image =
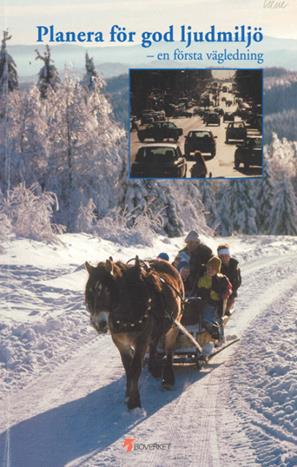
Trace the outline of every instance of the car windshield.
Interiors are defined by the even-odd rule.
[[[195,131],[191,132],[190,132],[188,136],[191,138],[193,137],[196,138],[205,138],[205,137],[209,138],[212,136],[207,132],[201,131],[193,132]]]
[[[155,125],[158,126],[160,128],[176,128],[176,125],[174,123],[170,122],[162,122],[164,123],[159,123]]]
[[[164,160],[172,160],[178,158],[174,149],[169,147],[143,147],[139,149],[139,150],[136,157],[137,161],[141,161],[143,162],[157,158],[158,158],[163,161]]]
[[[230,124],[230,128],[244,128],[245,126],[243,122],[235,122],[232,124]]]
[[[247,145],[254,148],[261,148],[262,146],[262,140],[259,138],[255,139],[250,139],[247,141]]]

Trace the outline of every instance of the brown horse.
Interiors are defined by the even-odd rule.
[[[85,263],[89,274],[85,294],[86,304],[91,316],[91,323],[99,333],[106,332],[109,326],[112,338],[120,353],[127,379],[126,395],[128,408],[132,409],[141,406],[138,386],[138,382],[143,364],[145,352],[149,347],[149,370],[154,377],[162,376],[162,383],[164,387],[168,388],[174,384],[174,375],[172,363],[174,348],[178,330],[174,323],[175,319],[180,321],[182,317],[182,305],[184,297],[184,289],[182,280],[177,270],[166,261],[159,260],[141,261],[136,257],[134,265],[115,262],[110,259],[93,267],[89,263]],[[157,343],[162,336],[164,340],[165,355],[162,367],[157,355]]]

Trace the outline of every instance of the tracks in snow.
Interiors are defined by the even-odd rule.
[[[64,465],[80,466],[121,465],[177,466],[181,465],[216,466],[223,465],[228,456],[228,465],[257,465],[256,448],[249,443],[248,429],[257,425],[260,439],[265,429],[259,418],[255,420],[254,413],[249,413],[243,418],[228,399],[228,388],[234,375],[231,356],[238,351],[240,343],[230,347],[214,358],[209,366],[199,374],[194,368],[176,368],[176,387],[170,392],[160,391],[160,382],[154,380],[144,371],[141,380],[141,395],[145,412],[128,413],[123,402],[124,390],[123,371],[119,356],[109,337],[102,337],[90,342],[49,375],[41,377],[18,393],[10,395],[9,414],[7,400],[1,406],[1,419],[0,452],[4,452],[4,446],[9,446],[4,457],[0,458],[4,466],[57,467]],[[252,320],[274,303],[281,295],[285,296],[297,283],[293,259],[297,255],[288,255],[280,258],[264,258],[244,266],[242,292],[237,304],[237,310],[228,326],[229,332],[243,335]],[[123,439],[128,436],[134,437],[136,442],[148,445],[152,443],[170,444],[169,450],[145,450],[126,453],[122,446]],[[238,441],[235,459],[225,450],[226,434],[236,437]],[[275,279],[279,285],[276,290],[274,283]]]

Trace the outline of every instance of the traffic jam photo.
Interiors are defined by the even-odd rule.
[[[248,178],[261,177],[263,173],[262,119],[263,78],[261,69],[130,69],[130,178]]]

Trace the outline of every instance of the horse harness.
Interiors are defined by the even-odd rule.
[[[147,320],[149,318],[152,307],[152,298],[149,298],[147,306],[142,318],[135,321],[130,321],[118,319],[112,319],[112,323],[116,332],[122,332],[133,331],[137,332],[143,329],[143,325]],[[167,282],[163,277],[159,277],[161,283],[169,287],[181,300],[183,310],[186,302],[183,296],[177,288]],[[164,314],[166,318],[170,320],[174,325],[178,325],[172,313],[170,314],[167,308],[166,301],[163,295],[161,294],[156,294],[163,303]],[[147,273],[152,271],[153,275],[155,272],[150,266],[148,262],[146,262],[141,260],[139,261],[146,271]],[[128,260],[126,264],[135,259],[133,258]]]

